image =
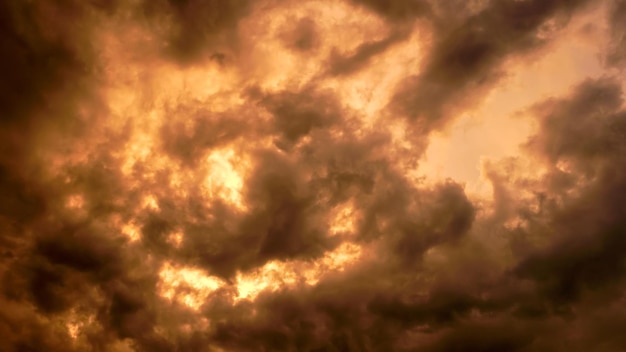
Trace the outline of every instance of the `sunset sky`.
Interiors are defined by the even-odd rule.
[[[0,351],[100,352],[361,351],[492,352],[626,352],[626,6],[626,0],[4,0],[0,6]]]

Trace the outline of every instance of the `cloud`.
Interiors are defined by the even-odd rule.
[[[610,11],[611,15],[610,20],[611,31],[610,46],[611,50],[609,53],[607,61],[609,65],[622,66],[626,57],[626,53],[624,51],[624,42],[626,39],[626,35],[623,24],[626,16],[626,3],[623,1],[617,0],[612,2]]]
[[[369,0],[353,0],[353,2],[364,6],[387,18],[391,21],[403,21],[416,18],[430,14],[431,9],[431,5],[426,1],[413,0],[409,1],[399,1],[395,0],[391,1]]]
[[[572,95],[569,100],[548,103],[543,114],[543,133],[531,140],[530,147],[538,149],[554,163],[564,162],[567,168],[564,172],[578,176],[579,196],[572,199],[555,212],[552,225],[558,234],[552,244],[523,261],[518,269],[521,275],[529,275],[544,284],[554,299],[566,301],[577,298],[581,291],[609,285],[616,280],[621,280],[621,259],[619,253],[622,247],[623,215],[617,205],[620,201],[616,194],[620,194],[626,184],[618,171],[624,162],[622,140],[625,132],[620,87],[613,80],[584,82]]]
[[[373,57],[386,51],[395,44],[404,40],[407,38],[408,31],[401,29],[399,29],[380,40],[362,43],[357,47],[351,55],[341,56],[335,52],[331,52],[329,74],[334,75],[345,75],[356,72],[361,67],[366,65]]]
[[[466,18],[457,25],[445,26],[437,33],[425,63],[419,74],[408,77],[399,86],[390,107],[394,113],[407,118],[417,125],[418,130],[427,132],[441,127],[454,114],[466,107],[475,104],[504,74],[504,65],[506,60],[537,48],[547,41],[540,34],[547,22],[559,16],[567,16],[574,10],[584,5],[584,1],[559,2],[555,1],[506,1],[491,3],[478,12]]]
[[[0,347],[7,351],[301,351],[498,351],[621,350],[626,344],[620,333],[623,325],[625,227],[623,206],[626,128],[622,84],[608,67],[604,77],[586,79],[565,94],[547,97],[522,111],[537,127],[519,155],[484,162],[483,173],[494,194],[481,199],[466,192],[466,185],[452,179],[425,180],[415,174],[432,133],[483,99],[514,66],[509,63],[530,53],[540,54],[569,22],[586,5],[585,1],[512,1],[472,2],[459,7],[422,1],[347,1],[328,10],[325,2],[180,1],[132,2],[49,1],[0,4],[0,67],[6,78],[0,85]],[[620,1],[606,19],[613,44],[619,43]],[[399,67],[415,63],[413,41],[416,31],[424,34],[422,67]],[[348,33],[364,32],[360,38],[331,34],[327,28],[345,28],[338,18],[351,20]],[[605,47],[610,66],[619,64],[619,45]],[[395,87],[388,101],[375,93],[379,87]],[[358,105],[368,99],[382,100],[380,109]],[[373,19],[380,20],[380,28],[367,29]]]
[[[223,49],[235,49],[236,43],[238,22],[250,11],[253,1],[246,0],[236,1],[213,0],[209,1],[185,0],[165,0],[161,1],[146,1],[141,4],[138,16],[142,15],[147,17],[150,26],[154,26],[156,33],[160,34],[165,42],[164,51],[178,62],[185,64],[194,62],[212,54],[221,53]]]
[[[297,51],[307,52],[315,48],[319,45],[319,40],[315,21],[310,18],[303,18],[286,25],[286,29],[282,38],[286,46]]]

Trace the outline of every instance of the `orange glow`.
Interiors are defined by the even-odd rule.
[[[65,327],[69,335],[72,339],[74,343],[83,344],[84,334],[84,330],[92,326],[95,322],[95,316],[92,314],[87,315],[78,313],[73,310],[66,314],[63,318],[65,323]]]
[[[234,149],[230,149],[212,150],[207,159],[207,164],[208,174],[205,184],[205,188],[210,199],[217,197],[223,200],[241,210],[247,209],[242,198],[243,178],[242,174],[243,168],[247,165],[242,157],[236,157]]]
[[[182,232],[178,231],[170,234],[168,238],[168,242],[176,248],[179,248],[183,240],[183,236]]]
[[[162,267],[159,274],[161,280],[159,293],[162,297],[171,301],[175,301],[188,307],[195,310],[199,309],[208,295],[223,286],[224,282],[218,278],[206,275],[201,270],[182,266],[177,266],[167,262]]]
[[[316,285],[324,274],[343,271],[346,267],[357,260],[361,253],[361,248],[357,245],[350,243],[344,243],[335,250],[327,253],[320,259],[310,262],[297,261],[287,262],[272,261],[259,268],[247,273],[241,273],[237,276],[236,287],[238,294],[235,301],[243,299],[254,300],[258,294],[266,290],[275,291],[279,289],[292,287],[300,282],[303,282],[310,286]]]
[[[337,207],[335,213],[334,218],[331,222],[330,227],[330,232],[332,235],[343,234],[352,234],[356,231],[355,216],[355,208],[353,204],[348,203]]]
[[[122,226],[122,234],[126,236],[131,242],[135,242],[139,240],[141,238],[140,231],[140,230],[137,226],[132,223],[129,223]]]
[[[68,323],[67,326],[68,332],[71,338],[76,339],[78,336],[80,326],[77,324]]]
[[[249,299],[254,299],[257,295],[265,290],[275,291],[281,287],[295,284],[297,279],[294,273],[289,271],[286,263],[273,261],[245,275],[240,273],[237,275],[236,282],[237,295],[234,300]]]
[[[69,197],[68,198],[66,204],[67,207],[73,209],[79,209],[83,207],[84,205],[84,199],[82,195],[73,195]]]
[[[277,290],[297,287],[301,282],[311,286],[317,284],[322,276],[330,273],[342,271],[353,262],[357,261],[361,253],[361,248],[357,245],[350,243],[344,243],[335,250],[327,253],[321,258],[312,262],[300,261],[291,261],[287,262],[273,261],[267,263],[261,267],[245,273],[238,273],[233,287],[236,293],[232,298],[236,302],[243,300],[253,300],[261,293],[265,291],[273,292]],[[206,274],[201,270],[189,267],[179,266],[167,262],[162,267],[159,273],[161,281],[159,285],[159,293],[163,298],[180,303],[194,310],[199,309],[211,293],[227,285],[223,280]]]
[[[159,210],[158,204],[157,203],[157,199],[152,195],[148,195],[143,198],[143,207],[152,210]]]

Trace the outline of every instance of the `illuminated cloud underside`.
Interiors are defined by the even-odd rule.
[[[622,0],[510,0],[442,1],[426,0],[258,1],[203,0],[63,1],[46,0],[0,4],[3,83],[0,98],[0,351],[625,351],[626,223],[626,106],[623,100],[626,36],[626,2]]]

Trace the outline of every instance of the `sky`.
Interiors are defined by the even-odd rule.
[[[399,351],[626,352],[626,103],[626,0],[15,0],[0,2],[0,348],[1,352],[44,351],[56,352]]]

